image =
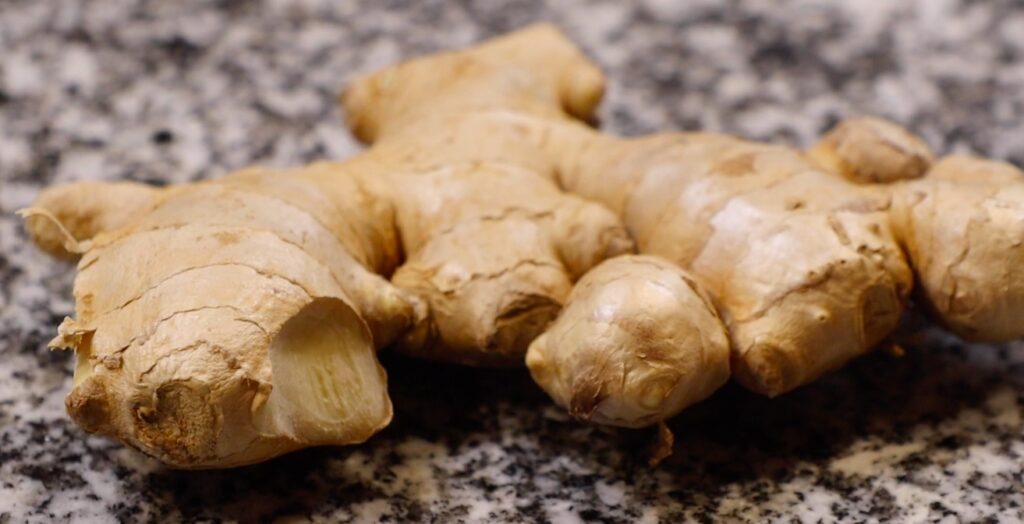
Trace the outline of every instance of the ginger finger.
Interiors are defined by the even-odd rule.
[[[1019,312],[1024,305],[1024,174],[1010,164],[963,156],[951,156],[939,160],[924,178],[894,188],[894,213],[900,236],[917,275],[923,302],[937,319],[963,338],[976,341],[1007,341],[1024,336],[1024,323]]]
[[[51,255],[67,259],[77,258],[84,250],[80,244],[105,231],[110,231],[129,224],[157,201],[166,191],[136,182],[78,182],[45,189],[39,196],[33,206],[20,212],[25,219],[26,228],[36,244]]]
[[[709,299],[684,271],[662,259],[648,256],[622,256],[607,261],[592,270],[578,282],[559,317],[550,328],[530,345],[526,361],[534,380],[575,418],[624,427],[645,427],[672,417],[688,406],[707,397],[729,379],[729,345],[725,329]]]
[[[843,120],[826,134],[807,154],[814,161],[825,170],[834,172],[856,183],[890,183],[900,180],[908,180],[924,176],[933,161],[932,153],[923,140],[897,125],[884,119],[871,117],[859,117]]]

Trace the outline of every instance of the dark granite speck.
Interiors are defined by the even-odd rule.
[[[1008,522],[1024,520],[1024,344],[964,345],[910,314],[904,333],[906,357],[875,353],[822,381],[771,401],[730,386],[672,422],[677,438],[676,454],[655,470],[645,464],[651,432],[611,430],[574,423],[549,403],[524,372],[468,370],[385,356],[396,408],[395,423],[363,446],[306,450],[268,463],[230,471],[172,472],[120,444],[83,434],[63,413],[73,357],[44,348],[62,317],[71,314],[72,266],[52,261],[30,246],[13,211],[30,203],[43,185],[82,179],[130,179],[170,184],[211,177],[253,163],[283,166],[350,155],[358,150],[335,108],[334,94],[351,76],[415,55],[462,45],[541,19],[560,23],[607,69],[612,83],[602,120],[613,132],[636,134],[661,129],[706,129],[804,145],[844,115],[877,113],[909,125],[942,151],[970,151],[1024,164],[1024,7],[1017,1],[932,0],[846,2],[719,0],[619,2],[492,0],[401,2],[306,0],[144,2],[140,0],[1,0],[0,13],[0,522],[226,521],[435,522],[841,522]]]

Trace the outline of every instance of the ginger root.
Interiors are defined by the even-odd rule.
[[[52,346],[74,349],[79,359],[67,410],[84,429],[117,438],[178,468],[226,467],[255,462],[305,446],[362,442],[390,421],[391,407],[376,350],[388,345],[414,356],[477,365],[527,365],[540,386],[578,418],[631,427],[657,424],[714,391],[731,374],[752,390],[774,396],[809,382],[870,350],[893,330],[917,280],[918,296],[950,329],[975,340],[1002,340],[1024,336],[1024,182],[1019,169],[963,156],[934,161],[925,143],[896,125],[877,119],[848,119],[807,152],[714,134],[674,133],[623,140],[589,128],[605,85],[601,73],[556,28],[534,26],[472,48],[421,58],[360,78],[340,97],[354,133],[373,147],[351,160],[282,171],[249,168],[212,181],[159,189],[133,183],[79,183],[47,189],[24,215],[35,243],[58,256],[81,256],[75,290],[77,319],[64,321]]]

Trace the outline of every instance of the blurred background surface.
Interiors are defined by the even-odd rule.
[[[1024,4],[1010,0],[732,1],[388,1],[268,0],[262,1],[0,0],[0,457],[0,523],[58,519],[135,520],[318,518],[333,521],[683,521],[811,521],[1024,519],[1024,344],[966,346],[909,316],[907,331],[917,333],[904,358],[877,353],[814,385],[772,401],[729,387],[671,423],[677,435],[676,454],[656,470],[645,465],[651,433],[600,429],[570,421],[519,371],[478,371],[386,357],[396,408],[395,424],[363,446],[305,451],[258,466],[223,472],[177,473],[113,442],[84,435],[63,413],[63,396],[70,386],[71,355],[44,348],[62,317],[72,314],[72,266],[52,261],[29,245],[13,211],[28,204],[45,184],[83,179],[130,179],[169,184],[213,177],[253,163],[283,166],[353,155],[360,147],[347,133],[334,99],[352,76],[413,56],[458,47],[543,19],[559,24],[606,70],[611,86],[602,112],[605,129],[628,135],[671,129],[726,131],[750,138],[806,145],[841,117],[860,114],[882,115],[912,128],[940,152],[975,152],[1024,166]]]

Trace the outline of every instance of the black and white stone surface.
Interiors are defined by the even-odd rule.
[[[561,24],[608,71],[612,87],[603,111],[606,128],[627,135],[672,128],[717,130],[804,145],[842,116],[873,112],[906,123],[941,151],[970,151],[1024,164],[1024,4],[1010,0],[700,1],[601,2],[516,0],[439,2],[292,0],[239,1],[0,0],[0,415],[0,523],[32,521],[370,521],[733,522],[1010,522],[1024,520],[1024,344],[965,345],[911,318],[907,356],[872,355],[813,385],[771,401],[730,386],[671,423],[677,434],[676,455],[655,470],[645,464],[650,433],[601,429],[573,422],[550,404],[524,372],[467,370],[386,357],[396,408],[395,424],[363,446],[303,451],[262,465],[228,471],[176,473],[116,443],[83,434],[63,413],[73,356],[44,348],[62,317],[71,314],[71,266],[52,261],[29,245],[13,211],[30,203],[43,185],[80,179],[131,179],[165,183],[202,179],[253,163],[285,166],[357,152],[334,105],[335,94],[350,76],[418,54],[463,45],[543,18]]]

